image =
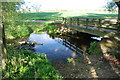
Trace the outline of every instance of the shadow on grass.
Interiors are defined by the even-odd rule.
[[[59,12],[40,12],[38,13],[25,13],[19,14],[22,18],[20,19],[25,20],[54,20],[54,17],[57,17],[61,15]]]
[[[18,15],[22,18],[19,19],[24,20],[54,20],[55,17],[63,17],[65,16],[61,16],[66,13],[56,12],[39,12],[35,13],[22,13]],[[115,14],[109,13],[111,14],[107,13],[102,14],[96,13],[85,13],[85,14],[84,16],[82,12],[77,16],[73,15],[74,13],[69,16],[69,13],[65,15],[67,15],[69,17],[74,17],[87,18],[117,18],[117,14]],[[75,14],[77,14],[76,12]],[[74,16],[71,16],[72,15]]]
[[[74,17],[87,18],[96,18],[96,19],[100,18],[100,19],[104,18],[108,18],[112,19],[112,18],[116,19],[117,18],[117,14],[103,14],[91,13],[87,13],[87,15],[77,16],[72,16]]]

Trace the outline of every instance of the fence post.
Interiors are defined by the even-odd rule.
[[[62,23],[64,24],[65,19],[66,18],[62,17]]]
[[[77,18],[75,18],[75,25],[77,25]]]
[[[100,18],[99,21],[98,25],[99,24],[98,26],[98,30],[100,30],[101,25],[102,27],[102,22],[101,24],[102,20]]]
[[[86,29],[87,29],[89,21],[88,17],[86,20]]]
[[[118,26],[117,24],[117,31],[119,34],[120,30],[120,19],[118,19],[117,22]]]
[[[72,18],[70,18],[70,25],[72,25]]]
[[[79,26],[80,25],[79,20],[79,18],[77,18],[77,25]]]
[[[64,18],[64,23],[66,26],[66,22],[67,18]]]

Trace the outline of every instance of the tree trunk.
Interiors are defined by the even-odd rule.
[[[4,27],[2,23],[0,23],[0,56],[1,54],[0,58],[1,60],[0,61],[2,61],[2,69],[4,69],[5,65],[5,56],[7,53],[7,51],[5,45],[5,38]]]
[[[2,32],[3,28],[1,20],[0,21],[0,80],[2,79],[2,59],[3,47]],[[0,20],[2,15],[1,12],[2,10],[0,5]],[[0,4],[1,6],[1,1]]]
[[[118,9],[118,18],[120,21],[120,6]]]
[[[115,2],[118,7],[118,20],[117,24],[118,24],[117,28],[119,29],[117,29],[119,34],[120,29],[120,0],[119,2]]]
[[[3,29],[2,24],[0,23],[0,66],[2,66],[1,62],[2,63],[1,61],[2,61],[2,53],[3,53],[3,40],[2,40],[2,29]],[[0,69],[0,76],[2,76],[1,74],[2,74],[2,72],[1,69]],[[2,79],[2,77],[0,77],[0,79]],[[2,68],[0,67],[0,68]]]
[[[4,26],[2,22],[2,20],[1,18],[0,25],[0,67],[1,65],[0,72],[0,80],[1,80],[2,76],[1,73],[2,75],[2,69],[6,68],[5,67],[5,59],[6,61],[5,56],[7,53],[7,51],[5,45],[5,37]],[[2,9],[0,5],[0,12],[1,10],[2,12]],[[2,14],[0,14],[0,17],[2,17]],[[1,6],[2,4],[1,2],[0,4]]]
[[[118,7],[118,19],[120,19],[120,1],[118,2],[116,2],[116,3]]]

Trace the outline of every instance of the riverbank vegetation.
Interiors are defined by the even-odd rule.
[[[5,56],[9,59],[6,60],[6,66],[3,70],[3,78],[16,79],[32,78],[53,78],[58,79],[62,78],[58,72],[53,68],[48,60],[46,55],[38,54],[34,54],[31,52],[27,50],[14,50],[13,48],[9,47],[7,49],[9,53],[9,55]]]
[[[3,20],[2,21],[4,27],[3,31],[6,32],[2,34],[6,34],[4,36],[4,50],[5,50],[3,54],[2,63],[2,78],[5,79],[17,79],[17,80],[33,78],[31,79],[39,78],[46,79],[62,79],[62,77],[58,72],[58,71],[53,68],[51,64],[48,60],[46,55],[41,54],[37,54],[33,53],[32,52],[28,50],[18,49],[18,42],[14,41],[16,42],[15,46],[13,43],[13,40],[17,40],[16,39],[25,37],[30,35],[30,33],[35,32],[33,33],[38,33],[43,32],[41,26],[40,28],[40,24],[28,22],[24,22],[16,21],[16,16],[19,20],[20,18],[19,16],[18,18],[18,13],[16,11],[22,3],[12,3],[4,2],[6,3],[2,3],[2,7],[3,11],[1,12],[5,15],[2,15]],[[9,44],[7,43],[8,41],[9,43]]]
[[[41,33],[45,32],[52,33],[58,33],[60,32],[56,31],[54,24],[50,23],[41,23],[29,22],[15,21],[14,24],[11,24],[5,25],[5,31],[7,40],[8,39],[13,39],[20,38],[30,35],[30,33]]]
[[[53,68],[45,55],[38,54],[34,54],[31,52],[27,50],[17,49],[14,47],[13,47],[14,45],[8,47],[12,47],[10,48],[6,48],[8,53],[10,53],[4,57],[8,58],[7,59],[5,63],[5,68],[3,70],[3,78],[9,78],[13,79],[22,78],[57,78],[55,79],[60,78],[58,79],[62,78],[58,72]],[[50,24],[45,24],[43,23],[39,24],[31,22],[14,22],[14,24],[5,25],[6,29],[5,27],[6,38],[9,39],[15,39],[24,37],[30,35],[30,33],[39,33],[46,32],[44,31],[51,32],[49,31],[56,32],[53,30],[55,29],[50,27]],[[7,43],[8,41],[10,45],[10,43],[8,40]],[[28,75],[33,75],[31,76]],[[16,44],[18,44],[17,42]],[[44,29],[46,30],[43,30]]]
[[[62,79],[62,77],[56,69],[55,71],[55,69],[48,60],[46,55],[40,54],[35,54],[28,50],[19,49],[17,44],[19,43],[17,41],[16,44],[11,45],[14,41],[12,40],[16,40],[19,38],[23,38],[30,35],[32,33],[41,33],[46,32],[52,34],[56,33],[60,33],[59,31],[55,29],[55,27],[53,23],[44,23],[28,22],[24,22],[19,20],[54,20],[54,17],[70,17],[91,18],[117,18],[117,14],[115,13],[108,14],[108,12],[105,13],[107,14],[102,14],[103,13],[101,10],[101,14],[98,13],[87,13],[83,11],[82,11],[81,15],[80,12],[76,13],[77,12],[72,12],[72,13],[67,11],[65,12],[48,12],[30,13],[17,13],[16,8],[15,8],[17,4],[17,8],[20,4],[8,3],[4,3],[2,4],[3,8],[3,20],[2,22],[4,26],[5,34],[4,36],[6,41],[4,41],[4,43],[6,46],[6,54],[4,54],[2,62],[4,63],[2,67],[2,69],[3,75],[2,73],[3,79],[9,78],[10,79],[21,79],[19,80],[26,78],[34,78],[50,79],[52,80],[53,78],[56,79]],[[98,54],[100,53],[97,49],[97,51],[94,49],[98,43],[94,42],[90,44],[90,47],[88,51],[91,53],[94,52],[94,54]],[[70,62],[73,59],[69,59]],[[95,31],[97,34],[99,33]],[[78,67],[81,66],[80,64]],[[7,43],[8,41],[9,43],[9,44]],[[67,70],[66,67],[65,69]],[[68,73],[67,71],[66,73]],[[76,71],[75,73],[77,73]],[[9,41],[10,40],[12,41]],[[63,68],[64,70],[64,67]]]

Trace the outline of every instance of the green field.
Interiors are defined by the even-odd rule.
[[[29,13],[22,13],[18,15],[22,17],[21,19],[24,20],[54,20],[54,17],[73,17],[88,18],[109,18],[116,19],[117,17],[117,10],[116,12],[102,11],[96,11],[98,10],[94,11],[90,11],[86,10],[88,11],[62,11],[56,12],[58,11],[54,12],[43,12]]]

